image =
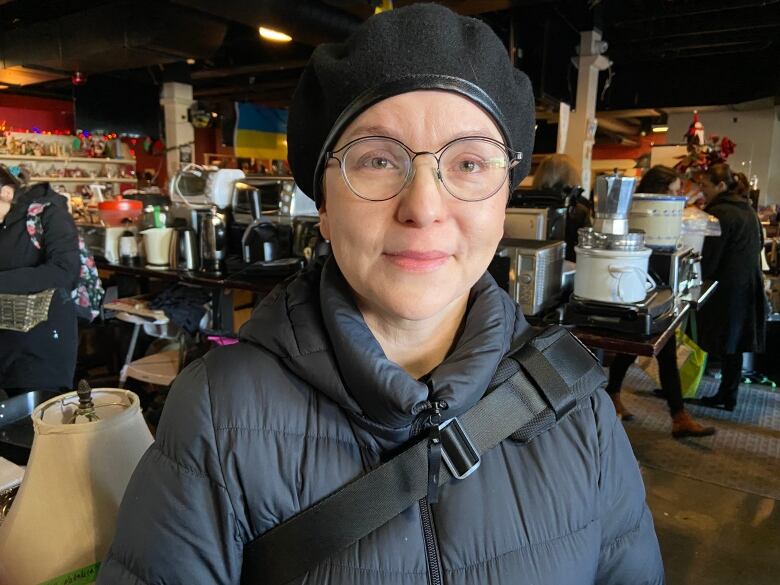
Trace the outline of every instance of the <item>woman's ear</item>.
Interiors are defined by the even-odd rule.
[[[327,198],[324,172],[320,181],[321,195],[321,202],[318,211],[320,219],[320,231],[324,239],[330,240],[330,228],[326,204]]]
[[[728,188],[725,182],[723,181],[721,181],[717,186],[717,192],[720,193],[725,192]]]

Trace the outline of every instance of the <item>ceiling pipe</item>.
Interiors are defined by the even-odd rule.
[[[655,22],[664,20],[685,18],[736,10],[742,10],[760,8],[766,8],[778,3],[780,0],[765,0],[757,2],[753,1],[749,3],[727,5],[687,11],[682,10],[678,11],[665,10],[651,16],[632,20],[618,21],[612,24],[616,28],[620,28],[635,25],[644,25],[650,22]]]

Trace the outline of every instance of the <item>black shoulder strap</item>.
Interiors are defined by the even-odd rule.
[[[553,426],[604,381],[603,371],[588,350],[564,329],[553,326],[525,337],[523,344],[516,344],[502,361],[485,396],[463,415],[442,425],[441,438],[444,462],[439,477],[440,487],[455,478],[461,479],[478,469],[481,455],[510,436],[516,440],[529,441]],[[304,575],[318,564],[366,536],[426,496],[428,488],[428,440],[421,440],[410,448],[244,546],[242,585],[281,585]]]

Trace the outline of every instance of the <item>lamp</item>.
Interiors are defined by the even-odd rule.
[[[258,29],[259,35],[264,39],[276,42],[288,42],[292,41],[292,37],[282,32],[272,29],[266,27],[260,26]]]
[[[668,132],[669,128],[668,121],[668,116],[664,111],[661,115],[656,118],[652,124],[651,128],[653,133],[664,133]]]
[[[115,389],[96,389],[85,394],[80,388],[79,396],[74,392],[61,395],[39,405],[32,414],[35,436],[24,480],[7,517],[0,527],[0,585],[36,585],[54,579],[76,583],[92,583],[113,539],[119,505],[130,477],[141,456],[152,443],[152,437],[141,414],[138,396],[130,391]]]

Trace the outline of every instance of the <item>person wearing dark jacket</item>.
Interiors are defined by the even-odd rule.
[[[700,346],[721,359],[722,378],[716,395],[699,399],[699,404],[731,410],[735,409],[741,376],[743,352],[759,352],[763,350],[766,324],[764,288],[760,256],[763,246],[763,236],[759,220],[749,201],[736,191],[738,184],[727,163],[713,165],[696,177],[706,200],[705,210],[719,219],[722,236],[705,238],[702,254],[702,279],[719,281],[711,299],[700,309]]]
[[[0,294],[26,295],[52,289],[56,291],[50,303],[47,319],[26,333],[0,328],[0,388],[11,396],[30,390],[58,391],[71,388],[76,362],[78,341],[77,336],[76,309],[70,294],[78,283],[80,268],[77,229],[67,209],[67,200],[52,190],[47,182],[26,187],[4,166],[0,171]]]
[[[708,436],[716,433],[715,427],[705,427],[695,421],[684,407],[679,370],[677,364],[677,348],[675,336],[671,336],[656,357],[658,363],[662,393],[666,399],[672,419],[672,434],[675,438]],[[660,165],[656,165],[648,170],[637,187],[636,193],[644,193],[678,195],[681,187],[681,176],[673,169]],[[631,354],[617,353],[609,369],[609,380],[606,388],[619,416],[626,422],[634,417],[625,407],[621,401],[620,390],[629,367],[634,363],[636,356]]]
[[[529,171],[533,139],[534,101],[528,77],[512,68],[500,39],[483,23],[434,4],[418,4],[372,16],[344,43],[318,46],[301,78],[288,115],[289,160],[299,186],[318,203],[322,231],[334,252],[321,264],[279,287],[262,301],[240,332],[241,343],[213,350],[184,370],[172,387],[154,443],[135,469],[121,505],[115,539],[98,575],[98,584],[239,584],[248,544],[433,431],[431,415],[440,408],[443,420],[459,416],[480,400],[508,348],[529,329],[520,309],[485,271],[503,234],[504,211],[512,189]],[[437,504],[424,497],[362,539],[315,566],[297,583],[407,584],[660,584],[664,578],[659,549],[636,460],[598,374],[597,388],[556,424],[527,444],[508,439],[483,454],[480,467],[466,478],[439,486]]]

